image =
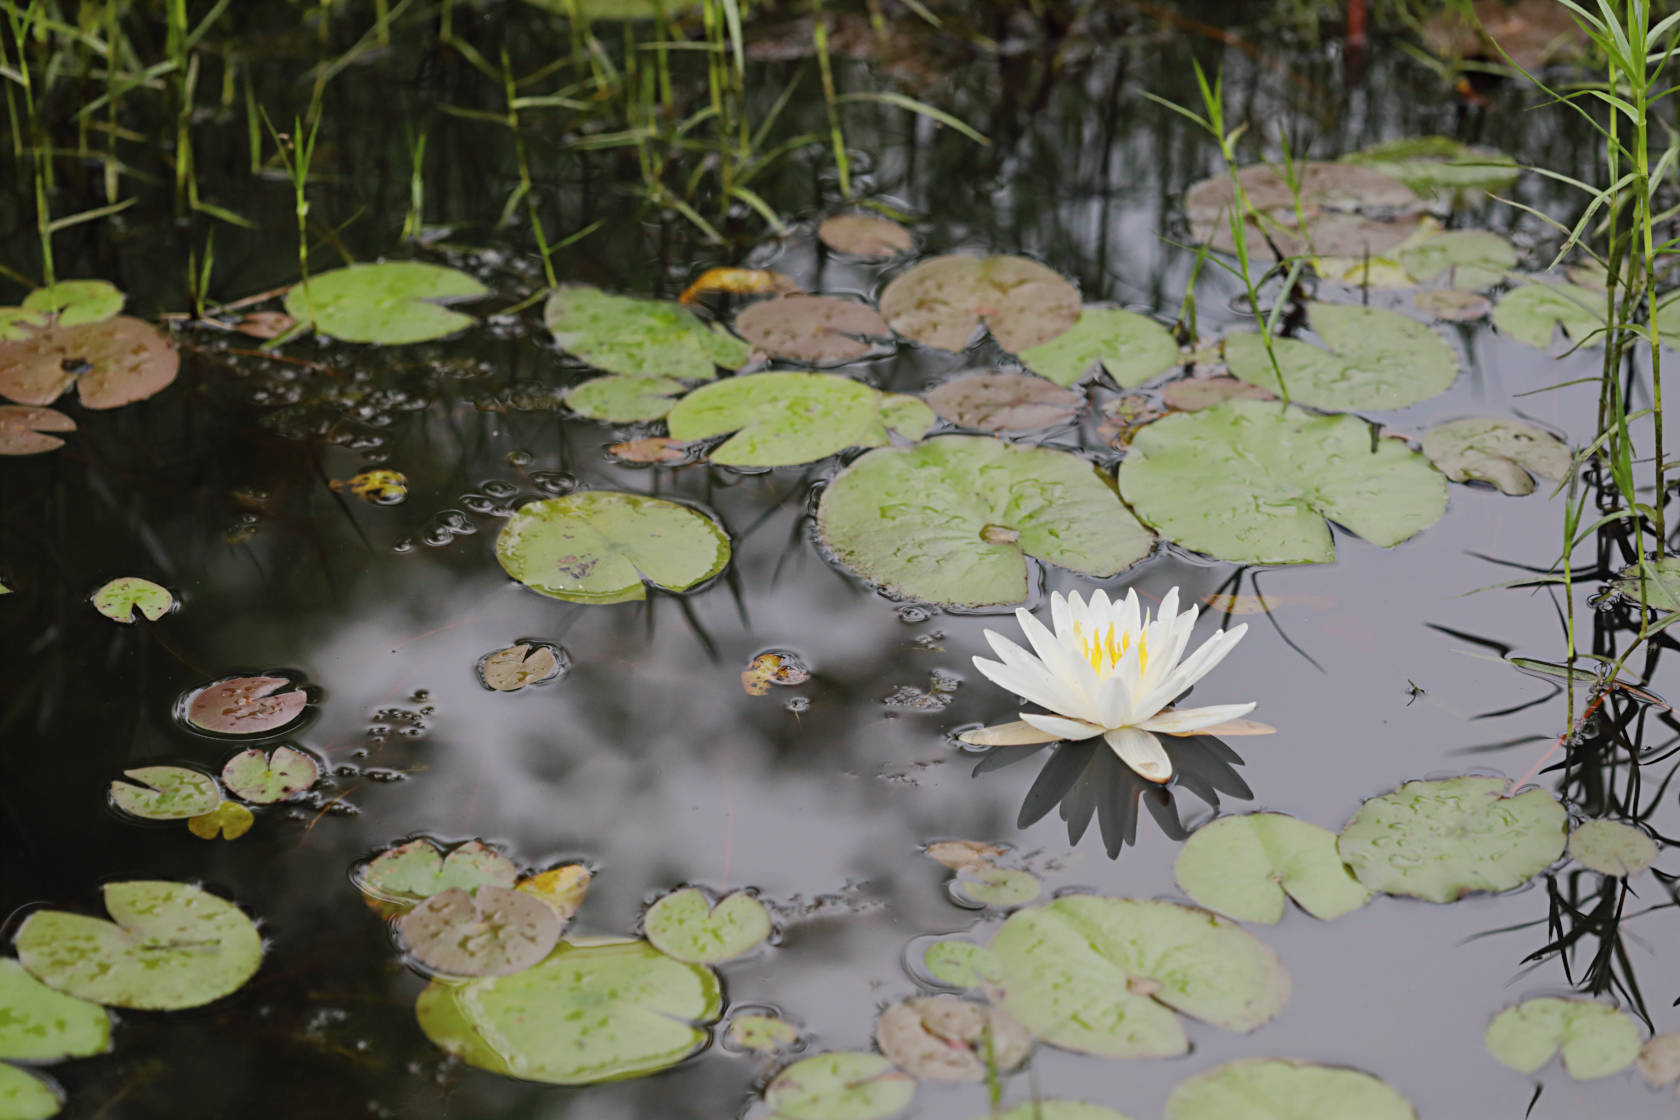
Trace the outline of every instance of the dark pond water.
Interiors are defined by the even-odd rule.
[[[528,868],[581,859],[596,871],[576,931],[627,935],[650,900],[683,883],[758,890],[778,919],[775,943],[721,968],[729,1009],[773,1008],[802,1027],[804,1051],[869,1048],[877,1009],[919,990],[904,965],[915,939],[976,927],[921,846],[954,837],[1004,843],[1054,891],[1182,899],[1171,870],[1179,844],[1146,812],[1134,845],[1110,860],[1095,829],[1072,845],[1057,813],[1016,829],[1036,762],[977,776],[952,731],[1011,718],[1012,702],[971,668],[988,626],[1014,633],[1013,620],[922,608],[881,597],[825,560],[811,540],[812,493],[841,463],[758,472],[621,465],[603,451],[625,432],[563,414],[556,391],[589,375],[555,349],[534,306],[439,343],[388,349],[301,340],[263,358],[251,342],[185,332],[181,379],[160,397],[110,413],[84,413],[67,449],[0,465],[0,649],[0,911],[11,926],[42,905],[97,913],[100,883],[136,877],[198,881],[258,918],[269,946],[261,971],[237,993],[199,1011],[121,1014],[111,1054],[52,1066],[72,1116],[710,1118],[769,1114],[758,1092],[778,1062],[713,1046],[653,1077],[568,1090],[500,1077],[447,1060],[417,1029],[412,1001],[424,985],[349,878],[357,861],[408,835],[493,841]],[[876,59],[842,64],[845,89],[898,80],[993,138],[985,150],[906,112],[869,105],[847,118],[859,188],[910,212],[921,250],[1029,253],[1078,281],[1083,293],[1172,320],[1192,272],[1176,200],[1220,164],[1209,140],[1140,95],[1192,100],[1191,59],[1226,68],[1229,116],[1322,159],[1386,138],[1442,132],[1590,179],[1589,133],[1513,85],[1472,106],[1384,37],[1355,68],[1337,46],[1242,22],[1247,5],[1185,5],[1176,23],[1139,5],[1060,45],[1009,32],[1000,58],[895,15],[896,41]],[[1102,587],[1201,597],[1259,588],[1278,605],[1227,659],[1209,696],[1254,699],[1278,735],[1237,742],[1253,803],[1338,829],[1364,799],[1425,775],[1523,772],[1567,721],[1564,696],[1486,655],[1496,647],[1557,660],[1565,643],[1554,599],[1539,591],[1468,592],[1551,562],[1562,535],[1560,503],[1456,485],[1444,520],[1391,551],[1339,531],[1334,565],[1246,570],[1167,547]],[[1120,1062],[1041,1047],[1004,1098],[1078,1097],[1151,1118],[1178,1082],[1233,1058],[1286,1056],[1378,1074],[1428,1117],[1511,1116],[1547,1117],[1672,1115],[1675,1103],[1629,1074],[1576,1084],[1555,1064],[1528,1078],[1491,1060],[1481,1034],[1496,1011],[1531,994],[1568,994],[1599,945],[1587,935],[1568,975],[1556,956],[1525,964],[1548,941],[1549,889],[1568,889],[1568,867],[1513,893],[1441,906],[1387,897],[1331,923],[1295,911],[1258,933],[1287,966],[1294,988],[1284,1015],[1249,1036],[1189,1023],[1192,1051],[1181,1059]],[[410,190],[404,130],[429,121],[425,221],[457,229],[432,251],[497,289],[483,310],[512,305],[542,283],[526,238],[489,229],[516,176],[506,135],[438,106],[495,107],[499,93],[451,51],[401,22],[395,45],[337,73],[328,89],[312,217],[358,259],[396,254]],[[701,592],[609,607],[560,604],[510,582],[493,559],[494,535],[518,503],[575,487],[644,491],[709,507],[735,539],[732,568]],[[164,760],[218,769],[229,747],[175,721],[177,698],[214,678],[273,669],[307,680],[315,703],[287,736],[334,767],[316,800],[266,810],[240,840],[204,842],[176,825],[141,827],[106,809],[106,785],[125,767]],[[174,217],[162,186],[117,221],[74,228],[57,240],[59,275],[109,278],[140,315],[189,309],[187,256],[215,226],[214,298],[235,299],[295,280],[290,185],[247,173],[243,117],[210,110],[199,140],[200,193],[255,219],[257,231]],[[671,296],[706,266],[735,260],[681,221],[639,210],[632,170],[614,154],[578,154],[535,122],[525,131],[551,237],[604,223],[555,258],[560,279]],[[1558,361],[1482,325],[1444,330],[1468,368],[1452,391],[1378,420],[1407,435],[1460,415],[1519,413],[1582,444],[1594,434],[1595,385],[1523,395],[1597,370],[1595,354]],[[794,226],[744,253],[815,291],[877,295],[884,270],[818,253],[808,220],[836,199],[827,149],[810,145],[757,188]],[[242,20],[241,56],[275,107],[290,107],[318,46],[289,8]],[[1680,1026],[1671,908],[1623,924],[1626,957],[1659,1032]],[[573,659],[565,679],[510,695],[485,690],[476,661],[518,639],[556,643]],[[487,58],[505,44],[525,74],[555,50],[536,12],[498,6],[457,15]],[[86,606],[94,587],[125,573],[158,578],[183,604],[163,624],[116,627]],[[940,355],[908,346],[848,373],[908,393],[997,354]],[[808,684],[748,696],[738,674],[764,649],[794,650],[813,673]],[[27,176],[5,176],[7,267],[35,272]],[[971,1120],[988,1112],[985,1086],[923,1084],[911,1116]],[[406,501],[372,506],[328,487],[375,463],[408,474]],[[1241,323],[1233,280],[1209,267],[1197,287],[1203,331]],[[1539,247],[1541,224],[1491,202],[1453,217]],[[804,63],[767,61],[749,67],[755,102],[771,100]],[[1092,422],[1048,432],[1049,441],[1116,461]],[[94,203],[95,172],[67,163],[64,214]],[[1530,175],[1513,192],[1564,217],[1576,202]],[[820,87],[807,71],[789,112],[824,129]],[[1591,579],[1574,588],[1583,625],[1608,632],[1626,618],[1594,611]],[[1033,601],[1094,582],[1047,569]],[[1670,901],[1647,874],[1628,913]],[[1652,828],[1673,828],[1673,791],[1656,797]],[[326,57],[347,49],[364,25],[335,27]],[[1205,29],[1226,26],[1261,47],[1229,47]],[[1208,810],[1180,792],[1177,812],[1194,825]],[[792,41],[805,32],[765,23],[763,37]],[[1668,771],[1647,766],[1646,801]],[[1652,718],[1647,748],[1670,734]]]

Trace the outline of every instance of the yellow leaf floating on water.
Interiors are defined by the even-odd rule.
[[[679,304],[692,305],[701,295],[717,292],[736,294],[786,294],[797,293],[801,290],[791,277],[775,271],[732,267],[706,269],[679,297]]]
[[[254,824],[254,815],[248,808],[236,802],[223,801],[214,810],[188,819],[187,826],[193,834],[203,839],[214,840],[219,833],[225,840],[234,840],[246,833]]]
[[[555,868],[524,878],[516,884],[515,889],[545,902],[565,921],[569,920],[581,906],[592,878],[591,872],[581,864],[571,864]]]
[[[388,505],[400,503],[407,496],[407,479],[403,473],[392,469],[376,469],[360,473],[347,480],[332,479],[328,484],[334,492],[348,491],[358,497],[375,504]]]
[[[1006,853],[1004,849],[996,845],[978,841],[956,840],[932,842],[923,850],[925,855],[952,870],[993,866],[993,861]]]
[[[760,696],[768,693],[772,685],[789,686],[801,684],[808,680],[810,675],[808,670],[793,654],[782,652],[766,652],[755,657],[741,674],[742,687],[750,695]]]

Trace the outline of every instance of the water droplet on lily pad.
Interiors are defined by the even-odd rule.
[[[559,939],[563,924],[553,908],[531,894],[495,885],[480,885],[472,893],[455,886],[426,897],[398,921],[398,928],[408,952],[425,968],[443,975],[466,977],[505,976],[525,970],[546,958]]]
[[[58,325],[70,326],[99,322],[114,317],[121,311],[125,301],[125,295],[107,280],[62,280],[52,285],[31,291],[22,302],[22,308],[33,312],[55,315]]]
[[[1261,401],[1233,400],[1193,413],[1175,414],[1140,428],[1119,471],[1120,492],[1142,519],[1179,545],[1226,560],[1259,563],[1329,563],[1336,554],[1327,518],[1380,546],[1391,547],[1432,525],[1446,510],[1447,482],[1424,458],[1395,440],[1373,439],[1371,426],[1355,416],[1322,416]]]
[[[1021,602],[1028,596],[1027,556],[1099,578],[1116,574],[1149,553],[1154,537],[1133,517],[1089,461],[1068,453],[972,436],[942,436],[907,450],[882,448],[857,459],[825,489],[818,509],[819,529],[823,543],[845,567],[895,593],[929,602],[979,607]],[[1016,541],[983,538],[987,526],[1000,526],[1020,534]]]
[[[22,456],[47,452],[63,446],[64,441],[49,433],[74,431],[77,425],[71,418],[54,409],[36,406],[16,405],[0,405],[0,455]]]
[[[132,623],[135,609],[148,621],[158,621],[175,606],[175,601],[168,589],[152,581],[139,577],[123,577],[107,582],[93,594],[92,603],[98,612],[118,623]]]
[[[1404,1098],[1380,1080],[1361,1071],[1274,1059],[1243,1059],[1227,1063],[1182,1082],[1170,1094],[1164,1111],[1167,1120],[1328,1120],[1416,1120],[1418,1114]]]
[[[221,734],[245,736],[273,733],[292,723],[307,706],[307,695],[288,678],[275,676],[230,677],[206,686],[189,695],[186,704],[186,717],[191,724],[200,729]]]
[[[834,1050],[801,1060],[780,1071],[764,1092],[778,1120],[877,1120],[894,1115],[908,1106],[915,1092],[915,1081],[878,1054]]]
[[[222,771],[222,780],[229,790],[246,801],[256,804],[270,804],[283,801],[311,788],[320,776],[320,765],[311,754],[282,744],[267,755],[258,747],[244,751],[227,760]]]
[[[707,894],[696,888],[686,888],[666,894],[651,906],[644,918],[644,931],[648,941],[668,957],[691,964],[711,964],[731,959],[749,951],[768,938],[772,931],[772,920],[763,903],[747,892],[736,892],[725,897],[714,905]]]
[[[1084,404],[1084,397],[1039,376],[1014,373],[988,374],[982,373],[963,376],[941,383],[925,393],[925,400],[938,415],[958,425],[987,432],[1024,431],[1065,422],[1071,419]]]
[[[1418,403],[1449,389],[1459,374],[1459,361],[1453,347],[1427,325],[1394,311],[1313,302],[1308,305],[1308,322],[1324,347],[1293,338],[1274,338],[1272,348],[1291,402],[1327,410],[1394,409]],[[1284,395],[1263,339],[1256,333],[1240,333],[1226,338],[1225,355],[1231,374],[1275,394]]]
[[[284,298],[286,312],[298,321],[341,341],[390,345],[407,344],[441,338],[474,325],[474,317],[444,306],[447,302],[481,298],[489,291],[473,277],[454,269],[421,262],[404,261],[356,264],[314,275],[288,290]]]
[[[1489,1053],[1505,1065],[1526,1074],[1534,1073],[1559,1051],[1568,1074],[1575,1080],[1588,1080],[1615,1074],[1633,1064],[1641,1052],[1640,1027],[1631,1017],[1609,1005],[1590,1000],[1542,997],[1527,1000],[1499,1013],[1488,1026],[1484,1038]]]
[[[45,1076],[5,1063],[0,1063],[0,1117],[4,1120],[45,1120],[58,1114],[64,1102],[64,1095],[58,1087]]]
[[[876,346],[867,340],[887,337],[892,333],[885,320],[871,307],[851,300],[819,295],[790,295],[755,303],[743,310],[735,321],[735,330],[750,343],[771,356],[795,362],[816,363],[848,362],[867,356]]]
[[[56,989],[103,1005],[144,1010],[177,1010],[207,1004],[239,988],[256,971],[262,956],[262,939],[254,924],[238,907],[191,884],[162,881],[107,882],[102,891],[112,922],[67,911],[43,910],[32,912],[18,929],[15,942],[18,959],[34,976]]]
[[[730,466],[779,466],[812,462],[852,447],[881,447],[889,442],[889,428],[910,440],[920,439],[934,422],[933,410],[915,397],[885,393],[844,376],[793,372],[773,372],[739,376],[693,390],[673,407],[666,419],[671,437],[686,443],[731,432],[737,433],[709,453],[711,461]]]
[[[16,959],[0,958],[0,1058],[36,1063],[49,1063],[72,1057],[84,1057],[103,1053],[110,1048],[111,1017],[102,1005],[54,990],[33,977]],[[0,1117],[6,1114],[0,1102]]]
[[[1605,875],[1624,877],[1636,874],[1651,865],[1657,854],[1656,844],[1646,832],[1632,825],[1610,820],[1590,820],[1584,822],[1571,833],[1567,846],[1569,855],[1581,865]]]
[[[989,1066],[999,1072],[1007,1072],[1022,1064],[1032,1047],[1032,1035],[1005,1011],[949,995],[911,998],[885,1008],[876,1022],[875,1039],[883,1055],[904,1071],[919,1079],[941,1081],[980,1081],[986,1078]]]
[[[590,365],[610,373],[650,379],[713,380],[717,366],[738,370],[750,357],[752,347],[717,327],[707,325],[687,308],[672,302],[610,294],[589,286],[569,286],[556,289],[544,306],[544,320],[562,348]]]
[[[957,352],[967,347],[976,330],[984,324],[1003,349],[1015,353],[1047,343],[1072,327],[1080,316],[1079,293],[1072,283],[1038,262],[1013,256],[982,257],[950,255],[923,261],[894,279],[880,297],[880,310],[897,333],[924,345]]]
[[[1355,879],[1338,855],[1336,833],[1280,813],[1253,813],[1217,819],[1195,831],[1181,849],[1174,867],[1177,883],[1199,904],[1242,921],[1275,923],[1282,919],[1285,894],[1314,916],[1327,921],[1363,906],[1372,893]]]
[[[1363,884],[1374,890],[1448,904],[1476,891],[1505,891],[1523,884],[1557,860],[1564,850],[1568,816],[1555,798],[1544,790],[1533,789],[1505,798],[1506,779],[1468,776],[1445,780],[1408,782],[1394,792],[1366,801],[1342,830],[1337,851]]]
[[[570,668],[570,657],[557,647],[546,643],[522,642],[486,655],[478,664],[478,673],[485,686],[495,691],[510,692],[559,678]]]
[[[174,382],[180,358],[172,342],[154,326],[133,318],[118,317],[73,326],[55,325],[30,330],[23,336],[0,342],[0,395],[25,405],[49,405],[75,383],[83,408],[107,410],[150,397]]]
[[[895,256],[910,251],[914,243],[911,233],[901,225],[883,217],[861,214],[840,214],[825,218],[820,224],[817,231],[819,239],[832,250],[868,259],[880,259]]]
[[[604,491],[582,491],[565,496],[532,502],[520,507],[503,527],[496,542],[497,559],[510,576],[541,594],[566,601],[607,604],[645,599],[645,583],[672,591],[685,591],[717,575],[728,564],[731,553],[728,536],[714,520],[692,507],[643,495]]]
[[[213,810],[221,802],[221,794],[214,777],[185,767],[167,765],[136,768],[123,772],[131,781],[113,781],[109,788],[111,800],[122,811],[136,817],[154,820],[187,819]]]
[[[223,840],[233,841],[248,832],[256,820],[250,809],[237,802],[224,800],[208,812],[190,818],[187,822],[188,830],[201,839],[213,840],[220,836]]]
[[[1504,294],[1492,311],[1493,322],[1500,332],[1536,348],[1547,348],[1552,344],[1556,329],[1560,327],[1573,345],[1603,346],[1606,297],[1603,292],[1572,284],[1536,282],[1520,285]]]
[[[1136,387],[1180,363],[1179,347],[1167,329],[1147,316],[1121,309],[1084,305],[1075,323],[1057,338],[1019,352],[1022,363],[1033,372],[1060,385],[1070,386],[1098,367],[1123,388]]]

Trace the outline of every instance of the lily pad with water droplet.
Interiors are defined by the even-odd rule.
[[[730,894],[714,905],[705,893],[695,888],[687,888],[667,894],[651,906],[644,918],[644,931],[648,941],[667,956],[692,964],[711,964],[737,957],[762,943],[772,933],[772,921],[767,909],[756,897],[744,892]]]
[[[1342,156],[1341,162],[1361,165],[1400,180],[1421,196],[1470,191],[1497,191],[1515,181],[1522,169],[1511,156],[1493,149],[1473,147],[1445,136],[1422,136],[1385,141]]]
[[[1273,951],[1238,925],[1208,912],[1167,902],[1077,895],[1012,914],[991,944],[1004,963],[1004,1007],[1042,1040],[1065,1049],[1114,1057],[1169,1056],[1186,1052],[1188,1043],[1178,1012],[1232,1031],[1252,1031],[1278,1015],[1287,1000],[1291,983]]]
[[[152,581],[139,577],[123,577],[107,582],[93,594],[92,603],[101,614],[119,623],[131,623],[136,609],[147,621],[158,621],[176,605],[172,594],[164,587]]]
[[[103,1053],[110,1048],[111,1017],[102,1005],[51,989],[32,976],[16,959],[0,958],[0,1058],[42,1063]]]
[[[225,840],[232,841],[246,834],[254,824],[255,818],[250,809],[240,803],[224,800],[209,812],[192,817],[187,822],[188,830],[201,839],[214,840],[219,836]]]
[[[65,1098],[54,1084],[44,1077],[9,1064],[0,1063],[0,1120],[45,1120],[59,1113]]]
[[[1312,563],[1333,561],[1336,550],[1326,518],[1383,547],[1392,547],[1433,524],[1446,510],[1447,482],[1423,457],[1394,440],[1374,439],[1370,425],[1354,416],[1322,416],[1268,402],[1233,399],[1198,412],[1172,415],[1138,429],[1119,472],[1120,492],[1139,516],[1171,541],[1225,560],[1258,563]]]
[[[355,880],[358,887],[372,899],[402,905],[411,905],[448,889],[457,888],[471,892],[482,886],[513,887],[518,879],[517,868],[509,858],[475,840],[458,845],[445,855],[427,838],[417,838],[382,852],[361,869]]]
[[[819,239],[832,250],[868,259],[882,259],[908,252],[914,245],[911,233],[903,226],[884,217],[862,214],[840,214],[825,218],[820,224],[817,231]]]
[[[1516,250],[1506,238],[1488,231],[1460,230],[1441,233],[1401,252],[1400,261],[1407,274],[1418,283],[1441,281],[1451,288],[1465,290],[1480,290],[1498,284],[1517,263]]]
[[[1062,386],[1072,385],[1098,366],[1121,387],[1136,387],[1179,364],[1179,347],[1168,330],[1147,316],[1116,308],[1084,306],[1072,327],[1055,339],[1019,352],[1022,363],[1035,373]]]
[[[889,443],[889,428],[910,440],[920,439],[934,422],[933,410],[913,397],[885,393],[844,376],[793,372],[772,372],[735,377],[694,390],[675,405],[666,420],[672,437],[685,442],[710,438],[729,432],[737,433],[709,453],[712,462],[734,466],[778,466],[812,462],[852,447],[878,447]]]
[[[1362,883],[1374,890],[1447,904],[1476,891],[1505,891],[1520,885],[1555,862],[1564,851],[1567,815],[1554,796],[1536,788],[1508,798],[1503,796],[1509,782],[1502,778],[1467,776],[1445,780],[1408,782],[1394,792],[1366,801],[1344,828],[1338,840],[1338,852]]]
[[[927,391],[924,398],[938,415],[960,426],[991,432],[1024,431],[1066,422],[1074,417],[1084,403],[1084,397],[1039,376],[1015,373],[983,374],[959,377],[942,383]]]
[[[1390,310],[1313,302],[1308,305],[1308,321],[1323,347],[1297,339],[1275,338],[1272,346],[1291,402],[1327,410],[1396,409],[1418,403],[1449,389],[1460,372],[1455,350],[1426,324]],[[1256,333],[1241,333],[1227,338],[1224,352],[1231,374],[1275,394],[1284,395],[1262,338]]]
[[[908,1106],[915,1092],[915,1081],[878,1054],[834,1050],[801,1060],[780,1071],[764,1092],[777,1120],[878,1120],[895,1115]]]
[[[214,778],[198,771],[178,766],[150,766],[123,771],[132,782],[113,781],[109,788],[111,800],[122,811],[136,817],[155,820],[187,819],[212,810],[221,802],[221,794]]]
[[[610,373],[651,379],[712,380],[718,366],[733,370],[747,363],[752,347],[717,327],[710,327],[684,306],[664,301],[611,294],[586,286],[556,288],[544,306],[545,321],[561,347],[586,363]]]
[[[1180,1083],[1169,1096],[1165,1111],[1166,1120],[1387,1120],[1416,1120],[1417,1113],[1402,1096],[1377,1078],[1356,1070],[1274,1059],[1242,1059],[1225,1064]]]
[[[519,643],[487,655],[480,662],[478,668],[480,678],[487,687],[495,691],[510,692],[558,678],[569,665],[569,659],[563,662],[555,647],[545,644]]]
[[[1022,870],[982,866],[961,868],[952,882],[952,891],[961,900],[985,906],[1008,908],[1024,905],[1036,899],[1042,891],[1042,885],[1036,876]]]
[[[875,348],[867,339],[888,337],[892,331],[877,311],[862,303],[830,296],[791,295],[753,303],[736,318],[735,329],[743,338],[771,356],[797,362],[816,363],[846,362],[865,357]]]
[[[37,979],[62,992],[109,1006],[145,1010],[177,1010],[207,1004],[238,989],[257,970],[262,954],[262,939],[252,921],[234,905],[191,884],[145,880],[106,883],[102,892],[112,921],[53,909],[32,912],[18,929],[15,942],[18,959]]]
[[[610,375],[591,379],[569,389],[565,397],[566,406],[580,416],[609,423],[629,423],[654,420],[666,415],[675,403],[675,397],[683,391],[683,383],[671,378]]]
[[[719,574],[729,562],[731,551],[728,535],[714,520],[692,507],[643,495],[605,491],[585,491],[531,503],[521,506],[503,527],[496,542],[497,560],[510,576],[543,595],[574,602],[607,604],[646,599],[646,583],[671,591],[686,591]]]
[[[884,448],[866,454],[841,473],[824,491],[817,516],[822,541],[843,566],[899,595],[937,603],[978,607],[1019,602],[1028,597],[1027,556],[1099,578],[1115,575],[1149,553],[1154,537],[1133,517],[1089,461],[1068,453],[972,436],[942,436],[907,450]]]
[[[49,433],[74,431],[77,425],[71,418],[56,410],[38,406],[16,405],[0,405],[0,455],[20,456],[42,453],[63,446],[64,441]]]
[[[1499,331],[1533,347],[1544,348],[1551,346],[1557,329],[1561,328],[1572,345],[1603,346],[1606,297],[1603,292],[1573,284],[1537,282],[1521,285],[1504,294],[1493,308],[1492,319]]]
[[[1013,1017],[996,1008],[948,995],[910,998],[886,1008],[876,1021],[875,1038],[882,1053],[899,1068],[921,1080],[978,1082],[986,1078],[989,1067],[999,1072],[1010,1072],[1024,1061],[1032,1047],[1032,1036]]]
[[[222,780],[229,790],[246,801],[256,804],[270,804],[283,801],[311,788],[320,777],[320,765],[312,755],[283,744],[267,756],[261,749],[255,748],[239,753],[228,760],[222,769]]]
[[[1003,963],[990,948],[957,939],[946,939],[930,943],[923,953],[923,966],[929,975],[941,983],[961,988],[977,988],[1000,982],[1003,974]]]
[[[470,327],[477,321],[471,316],[443,305],[448,302],[481,298],[489,293],[485,286],[470,276],[455,269],[421,262],[404,261],[356,264],[314,275],[288,290],[283,300],[288,315],[322,333],[343,341],[391,345],[415,343],[445,337]]]
[[[1584,822],[1571,833],[1567,846],[1569,855],[1581,865],[1605,875],[1624,877],[1636,874],[1651,865],[1657,854],[1656,844],[1647,833],[1632,825],[1610,820],[1590,820]]]
[[[64,280],[30,292],[22,302],[22,308],[33,312],[55,315],[58,325],[69,326],[99,322],[112,318],[121,311],[125,301],[125,295],[107,280]]]
[[[1590,1080],[1614,1074],[1633,1064],[1640,1054],[1641,1040],[1638,1024],[1629,1016],[1611,1006],[1590,1000],[1543,997],[1524,1001],[1499,1013],[1486,1029],[1485,1042],[1489,1053],[1502,1063],[1525,1074],[1533,1074],[1560,1050],[1565,1068],[1574,1080]]]
[[[217,733],[243,736],[273,733],[292,723],[303,711],[307,704],[307,694],[300,688],[287,688],[295,683],[284,677],[259,676],[229,678],[206,686],[193,694],[187,704],[186,716],[189,722],[200,729]]]
[[[435,980],[418,997],[416,1013],[421,1027],[434,1044],[479,1069],[532,1081],[577,1085],[644,1075],[674,1065],[707,1042],[703,1025],[715,1021],[723,1005],[719,981],[709,968],[674,961],[643,941],[612,941],[588,944],[560,943],[541,963],[512,975],[459,982]]]
[[[0,394],[22,405],[49,405],[74,384],[83,406],[90,409],[110,409],[150,397],[171,384],[178,373],[179,356],[171,340],[153,326],[132,318],[119,317],[73,326],[54,325],[30,330],[22,337],[0,342]]]
[[[1275,923],[1282,919],[1285,894],[1314,916],[1327,921],[1363,906],[1372,894],[1345,867],[1336,849],[1336,833],[1280,813],[1253,813],[1217,819],[1197,830],[1182,847],[1175,863],[1175,875],[1180,886],[1199,904],[1242,921]]]
[[[955,352],[966,348],[978,327],[984,324],[1002,348],[1015,354],[1049,342],[1074,326],[1081,314],[1077,287],[1039,262],[1012,256],[979,257],[950,254],[924,261],[895,278],[880,296],[880,309],[897,334],[932,347]]]
[[[525,970],[546,958],[559,940],[563,924],[555,911],[541,900],[517,890],[485,884],[471,893],[456,886],[427,897],[400,919],[398,926],[405,946],[418,962],[434,972],[459,977],[505,976]]]
[[[1010,1109],[1002,1113],[991,1113],[976,1120],[1131,1120],[1127,1115],[1106,1107],[1085,1102],[1067,1100],[1035,1100]]]
[[[1508,495],[1527,495],[1534,490],[1534,476],[1551,480],[1563,479],[1571,467],[1570,448],[1545,430],[1521,421],[1499,418],[1471,418],[1444,423],[1425,433],[1421,441],[1423,453],[1453,482],[1473,480],[1489,482]]]

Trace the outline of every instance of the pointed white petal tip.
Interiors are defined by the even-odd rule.
[[[1233,719],[1188,731],[1167,731],[1162,733],[1178,736],[1204,735],[1218,737],[1229,737],[1267,735],[1276,733],[1276,728],[1259,721],[1244,719]]]
[[[969,745],[988,747],[1011,746],[1039,744],[1056,741],[1059,737],[1022,721],[1013,722],[975,729],[958,735],[958,741]]]

